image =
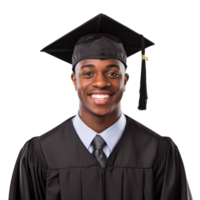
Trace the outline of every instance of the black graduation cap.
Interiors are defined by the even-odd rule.
[[[41,50],[66,62],[72,64],[72,70],[74,73],[76,64],[81,60],[86,59],[112,59],[112,58],[120,60],[124,65],[126,70],[127,67],[126,62],[126,58],[136,53],[141,50],[142,52],[142,64],[140,86],[140,96],[138,110],[145,110],[148,97],[147,96],[146,75],[145,58],[147,61],[147,57],[145,57],[145,48],[155,44],[151,41],[127,27],[104,14],[101,13],[99,14],[68,33],[47,46]]]

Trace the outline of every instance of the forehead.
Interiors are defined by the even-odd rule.
[[[78,71],[83,69],[83,66],[90,65],[92,66],[93,64],[93,68],[99,68],[103,69],[107,67],[109,65],[113,65],[113,66],[115,65],[119,67],[119,70],[124,70],[122,69],[126,67],[124,65],[120,60],[116,59],[103,59],[105,60],[101,59],[85,59],[80,61],[76,64],[75,69],[75,71],[79,70]]]

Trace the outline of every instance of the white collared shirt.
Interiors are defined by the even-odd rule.
[[[91,144],[92,141],[97,134],[101,135],[101,136],[104,140],[106,143],[106,144],[103,149],[103,150],[107,157],[108,158],[110,154],[119,140],[125,128],[126,122],[126,118],[122,112],[118,120],[112,125],[102,132],[100,133],[98,133],[93,130],[89,127],[80,119],[79,115],[79,111],[78,111],[75,117],[72,118],[72,121],[75,129],[79,137],[85,146],[90,152],[91,154],[93,151],[93,147]]]

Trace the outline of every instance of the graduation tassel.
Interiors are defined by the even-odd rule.
[[[146,76],[146,66],[145,59],[148,60],[147,56],[146,58],[145,55],[145,44],[143,35],[141,35],[141,39],[142,53],[142,64],[141,71],[140,88],[139,93],[140,93],[138,109],[141,110],[146,110],[147,99],[148,99],[147,93]]]

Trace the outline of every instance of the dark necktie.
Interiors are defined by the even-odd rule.
[[[103,171],[104,170],[107,159],[107,157],[104,152],[103,149],[103,148],[106,144],[106,143],[102,137],[100,135],[96,135],[91,144],[93,145],[94,149],[92,153],[93,155],[96,159],[100,165],[101,167],[102,173]]]

